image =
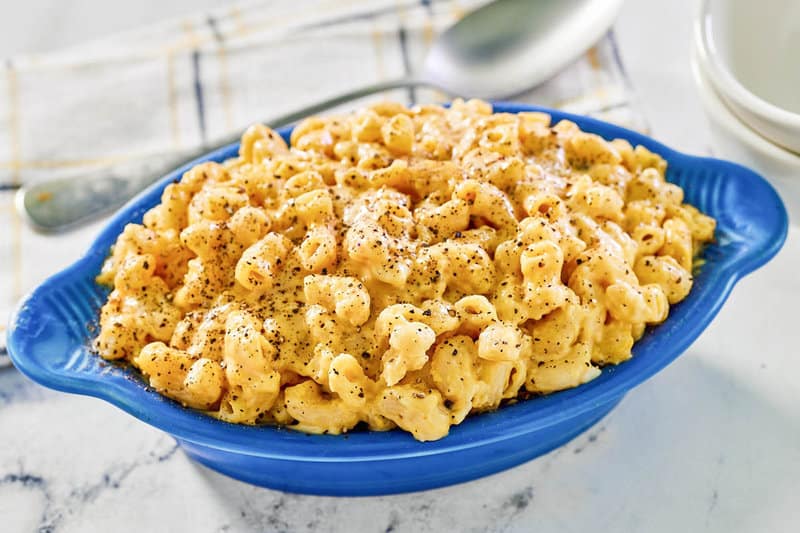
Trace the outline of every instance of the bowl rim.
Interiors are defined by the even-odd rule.
[[[715,317],[738,280],[773,257],[782,247],[788,231],[788,215],[779,196],[770,183],[751,170],[731,162],[688,155],[668,147],[646,135],[593,118],[538,106],[492,101],[495,111],[513,113],[535,111],[550,113],[554,120],[568,119],[577,122],[584,130],[599,133],[607,138],[623,138],[657,152],[671,164],[691,166],[701,165],[738,174],[741,179],[757,182],[771,202],[772,240],[759,242],[750,252],[725,263],[709,277],[708,299],[700,301],[698,296],[690,301],[702,311],[701,316],[681,321],[679,336],[647,335],[634,346],[644,347],[644,340],[666,348],[647,357],[636,356],[618,366],[604,370],[600,377],[581,386],[505,407],[497,411],[467,418],[462,424],[451,427],[449,437],[420,444],[406,432],[355,432],[342,436],[313,437],[282,428],[242,426],[223,422],[184,407],[147,389],[140,381],[134,385],[94,374],[87,378],[78,378],[75,374],[57,375],[21,354],[25,338],[14,335],[27,304],[55,289],[65,280],[74,279],[89,267],[100,264],[125,223],[139,220],[143,212],[151,206],[151,197],[158,199],[165,185],[199,162],[233,155],[239,145],[235,143],[211,152],[166,175],[119,210],[105,225],[84,255],[70,266],[49,278],[22,300],[11,317],[8,346],[12,360],[19,370],[34,380],[55,389],[101,398],[141,420],[182,440],[233,453],[306,463],[329,462],[380,461],[447,454],[506,441],[525,434],[531,435],[569,419],[574,419],[599,406],[616,400],[672,362],[687,349]],[[671,315],[678,315],[680,303],[672,307]],[[292,128],[279,129],[285,137]],[[91,270],[92,280],[98,270]]]
[[[696,47],[692,50],[690,62],[693,78],[703,105],[706,111],[724,123],[728,131],[744,144],[760,152],[766,157],[774,158],[785,164],[796,166],[800,175],[800,155],[773,142],[745,124],[729,107],[715,88],[714,88],[707,72],[703,70],[703,66],[699,51]]]
[[[716,43],[713,37],[713,19],[710,8],[712,0],[701,0],[695,21],[694,28],[695,41],[701,62],[705,65],[708,76],[715,88],[724,99],[731,99],[735,105],[756,115],[775,126],[792,129],[800,134],[800,113],[796,113],[780,107],[764,99],[751,91],[741,82],[734,75],[721,59]]]

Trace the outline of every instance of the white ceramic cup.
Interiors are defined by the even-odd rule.
[[[695,22],[695,42],[704,74],[730,110],[746,124],[771,141],[789,150],[800,153],[800,0],[700,0],[698,15]]]

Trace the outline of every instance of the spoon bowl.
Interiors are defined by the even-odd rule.
[[[426,57],[420,78],[433,84],[446,88],[449,93],[487,99],[504,99],[524,92],[542,83],[577,58],[601,38],[608,30],[622,5],[622,0],[500,0],[491,3],[463,17],[459,22],[441,34],[432,45]]]

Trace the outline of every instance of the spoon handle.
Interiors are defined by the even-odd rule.
[[[62,231],[89,221],[118,207],[169,172],[195,159],[211,149],[204,146],[135,161],[83,175],[46,181],[21,188],[17,196],[17,209],[35,230],[48,233]],[[423,86],[439,90],[447,94],[447,90],[423,80],[404,78],[376,84],[350,91],[264,122],[274,128],[285,126],[306,117],[365,96],[393,89]],[[239,140],[239,133],[218,139],[213,145],[223,146]]]

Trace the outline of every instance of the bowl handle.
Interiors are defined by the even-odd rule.
[[[51,278],[22,300],[11,319],[8,336],[8,349],[12,362],[21,372],[40,384],[63,391],[97,394],[96,376],[103,373],[103,368],[112,366],[91,352],[92,331],[95,331],[100,308],[108,292],[94,282],[95,269],[87,263],[90,258],[85,258]]]

